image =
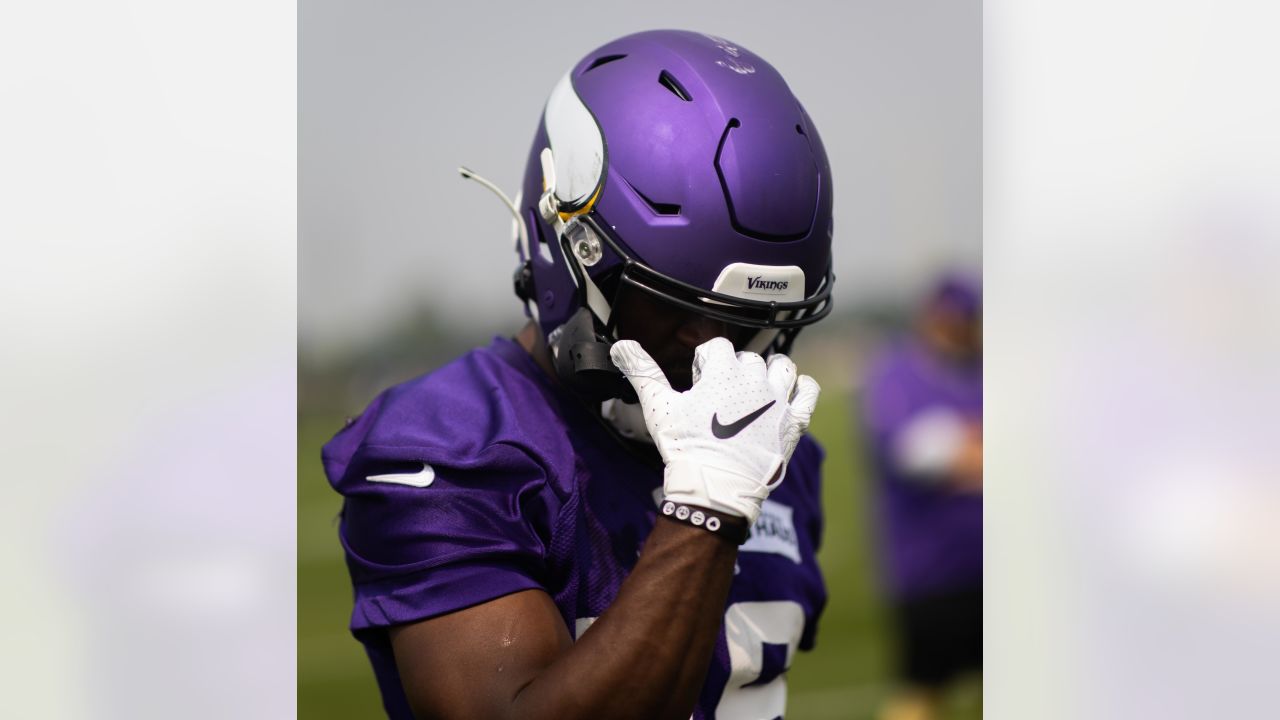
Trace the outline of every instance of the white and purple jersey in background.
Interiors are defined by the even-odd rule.
[[[577,637],[612,604],[655,521],[663,469],[626,450],[577,400],[558,389],[518,344],[498,337],[488,347],[474,350],[443,368],[387,390],[324,447],[323,460],[330,482],[345,498],[340,533],[355,591],[351,628],[370,656],[389,717],[411,718],[388,639],[387,628],[456,611],[521,590],[538,588],[553,598],[571,635]],[[806,435],[796,449],[782,485],[770,495],[747,543],[742,546],[722,628],[694,718],[774,718],[784,714],[786,692],[784,675],[798,649],[811,649],[827,594],[815,555],[821,537],[820,470],[824,451]]]
[[[928,482],[912,476],[904,466],[900,452],[903,435],[925,418],[948,420],[952,424],[974,423],[980,426],[982,419],[982,367],[980,361],[964,364],[947,361],[926,349],[918,339],[895,342],[871,364],[861,401],[861,415],[869,441],[870,458],[878,488],[882,563],[890,594],[897,599],[911,599],[954,590],[981,587],[983,568],[982,495],[952,491],[942,482]]]

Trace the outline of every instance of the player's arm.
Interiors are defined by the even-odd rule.
[[[483,719],[688,718],[696,703],[723,618],[738,547],[721,535],[660,517],[616,600],[574,644],[554,603],[543,591],[522,591],[475,607],[395,629],[391,636],[403,687],[419,717]],[[707,508],[753,523],[765,498],[778,482],[816,403],[819,390],[813,379],[797,375],[793,362],[777,354],[766,364],[757,354],[735,353],[730,342],[718,337],[695,351],[694,386],[686,393],[674,392],[653,360],[633,341],[616,343],[612,357],[637,390],[650,431],[665,462],[664,494],[674,502]]]
[[[403,686],[417,716],[425,718],[557,718],[687,718],[693,709],[710,662],[732,578],[737,547],[725,538],[663,518],[658,521],[613,605],[573,644],[556,605],[540,590],[520,592],[455,613],[393,629],[391,637]]]

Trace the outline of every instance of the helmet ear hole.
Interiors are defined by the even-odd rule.
[[[534,298],[535,292],[533,283],[532,260],[527,259],[516,270],[513,276],[513,288],[516,295],[521,301],[527,303]]]

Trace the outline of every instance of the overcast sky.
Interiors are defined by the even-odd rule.
[[[784,75],[822,133],[834,175],[836,295],[839,306],[911,297],[940,266],[980,266],[982,207],[982,14],[978,0],[842,2],[637,2],[614,7],[554,2],[511,3],[499,9],[482,2],[354,2],[311,0],[300,3],[299,92],[299,338],[305,350],[332,350],[367,340],[417,307],[432,304],[449,322],[493,322],[521,317],[509,280],[515,264],[508,212],[485,189],[456,175],[455,166],[465,164],[514,194],[545,99],[555,82],[579,58],[610,39],[641,30],[669,27],[719,34],[764,57]]]

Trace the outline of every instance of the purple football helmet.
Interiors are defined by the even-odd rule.
[[[611,306],[624,287],[651,293],[676,307],[758,331],[746,347],[759,353],[786,352],[799,329],[824,317],[831,307],[832,182],[827,157],[815,126],[777,71],[757,55],[723,38],[684,31],[661,30],[630,34],[589,53],[560,80],[549,98],[531,148],[520,196],[516,200],[522,221],[515,289],[549,341],[560,365],[565,335],[588,356],[574,350],[580,371],[608,371],[607,346],[614,339]]]

